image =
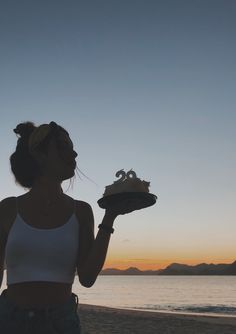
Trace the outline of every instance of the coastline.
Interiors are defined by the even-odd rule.
[[[121,309],[94,305],[86,304],[78,304],[78,312],[81,320],[82,330],[82,334],[130,334],[154,334],[158,333],[167,334],[230,334],[235,334],[236,330],[236,317],[230,316],[204,315],[182,314],[162,312],[157,312],[125,309]]]

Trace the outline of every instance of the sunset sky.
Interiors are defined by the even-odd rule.
[[[93,209],[95,218],[95,234],[105,211],[97,206],[97,200],[102,196],[105,186],[116,180],[115,173],[122,168],[126,171],[132,168],[142,180],[151,181],[150,191],[159,197],[155,206],[118,217],[114,225],[115,231],[112,235],[105,267],[125,268],[135,266],[141,269],[160,269],[173,262],[190,264],[205,263],[232,263],[236,258],[235,238],[236,234],[236,130],[236,43],[236,2],[232,0],[103,0],[95,1],[57,0],[26,1],[11,0],[0,2],[0,109],[1,117],[0,128],[1,180],[0,199],[24,193],[24,189],[16,185],[9,166],[9,156],[14,151],[17,139],[13,131],[18,123],[29,120],[38,125],[54,120],[67,129],[78,153],[77,162],[80,169],[91,181],[82,176],[76,178],[73,187],[68,190],[69,182],[63,183],[63,189],[72,197],[89,202]]]

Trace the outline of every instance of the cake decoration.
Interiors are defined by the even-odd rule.
[[[105,189],[103,196],[107,196],[119,193],[130,192],[141,192],[148,193],[149,191],[150,182],[144,181],[137,177],[136,173],[132,169],[127,172],[127,174],[123,169],[116,172],[115,176],[119,178],[119,179],[113,182],[113,184],[106,186]]]

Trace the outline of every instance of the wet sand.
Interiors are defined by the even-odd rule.
[[[83,330],[81,334],[154,334],[160,333],[161,334],[236,334],[236,317],[227,317],[191,315],[156,312],[151,312],[131,310],[122,310],[114,308],[84,304],[79,304],[78,310]]]

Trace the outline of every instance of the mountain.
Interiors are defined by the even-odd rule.
[[[114,268],[108,268],[101,271],[100,275],[158,275],[161,270],[155,270],[157,271],[151,270],[142,271],[135,267],[131,267],[125,270],[122,270]]]
[[[150,270],[142,271],[135,267],[131,267],[127,269],[123,270],[118,269],[114,268],[108,268],[101,271],[99,275],[236,275],[236,261],[231,264],[209,264],[203,263],[193,266],[187,265],[185,264],[173,263],[168,266],[164,269],[156,270]]]
[[[193,266],[183,264],[173,263],[165,268],[160,274],[161,275],[224,275],[226,269],[231,265],[225,264],[208,264],[204,263]]]
[[[235,261],[227,267],[225,271],[225,274],[228,275],[236,275],[236,261]]]

